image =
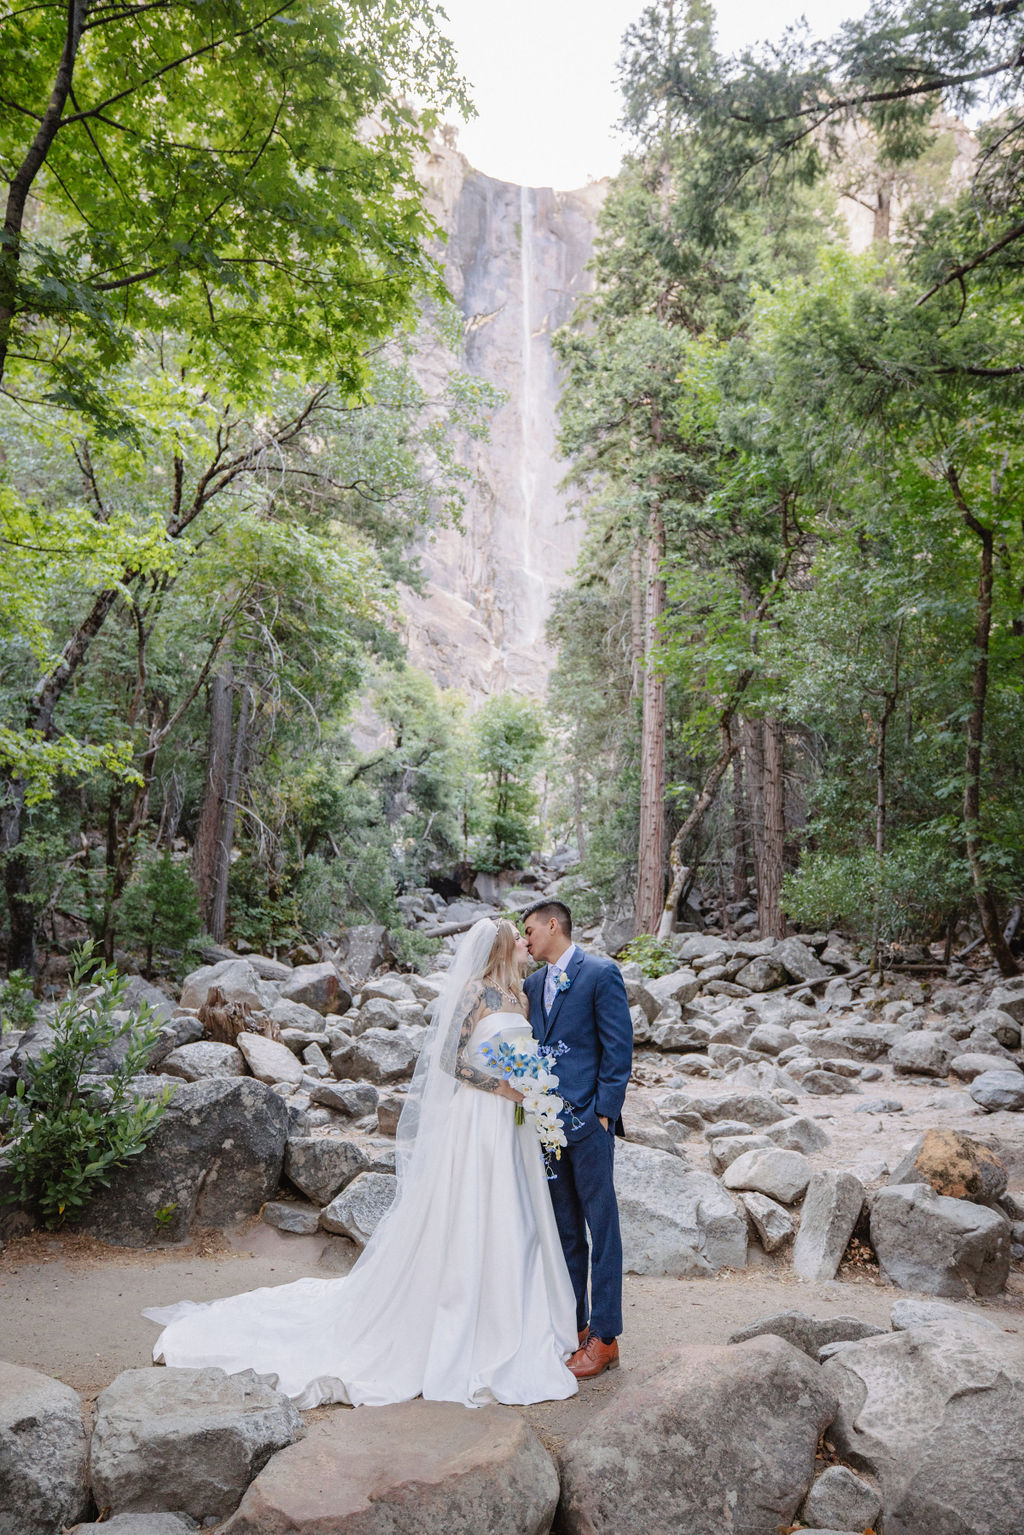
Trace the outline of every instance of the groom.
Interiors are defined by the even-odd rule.
[[[623,1133],[620,1116],[632,1061],[632,1027],[624,984],[618,967],[610,960],[583,953],[573,942],[571,912],[561,901],[537,902],[523,914],[525,937],[531,956],[545,965],[525,981],[532,1029],[541,1046],[565,1047],[553,1062],[567,1110],[562,1119],[567,1141],[549,1188],[563,1251],[576,1297],[580,1347],[568,1363],[577,1379],[588,1379],[618,1365],[618,1336],[621,1332],[622,1250],[613,1177],[615,1135]],[[591,1297],[588,1322],[588,1268]]]

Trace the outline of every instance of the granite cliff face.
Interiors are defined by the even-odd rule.
[[[451,145],[438,145],[421,168],[432,211],[448,235],[445,259],[447,283],[464,320],[460,367],[502,389],[507,401],[491,416],[489,441],[460,438],[460,456],[473,473],[461,532],[447,529],[424,547],[422,563],[429,581],[424,594],[403,592],[411,659],[445,687],[461,687],[472,699],[507,690],[541,695],[552,659],[543,635],[552,593],[568,582],[583,530],[557,485],[567,466],[555,454],[556,409],[560,385],[550,339],[591,283],[586,271],[605,182],[572,193],[518,186],[479,174]],[[441,360],[426,353],[419,361],[426,382]]]

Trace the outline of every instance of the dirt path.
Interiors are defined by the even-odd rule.
[[[123,1369],[148,1366],[158,1329],[141,1315],[142,1308],[186,1298],[205,1300],[315,1274],[320,1276],[346,1273],[357,1253],[353,1245],[342,1239],[288,1236],[257,1222],[237,1238],[200,1240],[180,1249],[135,1252],[111,1248],[90,1239],[36,1235],[11,1242],[0,1256],[0,1358],[39,1370],[63,1380],[90,1400]],[[874,1274],[851,1272],[841,1280],[818,1284],[799,1283],[784,1266],[757,1265],[710,1281],[625,1276],[623,1368],[584,1387],[577,1399],[522,1409],[551,1447],[582,1429],[596,1404],[604,1405],[637,1368],[647,1367],[666,1349],[685,1342],[724,1343],[732,1332],[768,1312],[794,1308],[822,1316],[850,1315],[887,1327],[892,1302],[904,1293],[881,1283]],[[1015,1272],[1006,1296],[976,1306],[1008,1330],[1024,1334],[1024,1276]]]

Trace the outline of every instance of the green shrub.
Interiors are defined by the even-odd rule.
[[[798,870],[785,879],[783,905],[789,917],[807,927],[839,926],[853,938],[886,942],[927,942],[935,937],[950,917],[970,905],[971,882],[968,864],[952,845],[948,830],[930,825],[896,839],[880,860],[871,848],[845,855],[821,851],[805,855]]]
[[[196,887],[188,869],[183,863],[176,862],[166,853],[142,865],[126,889],[119,912],[119,929],[126,943],[144,948],[146,956],[145,974],[152,976],[154,951],[168,949],[183,958],[202,931]]]
[[[78,1215],[98,1188],[108,1185],[115,1169],[142,1151],[169,1101],[169,1094],[158,1100],[141,1100],[131,1093],[131,1079],[145,1068],[160,1024],[144,1008],[124,1022],[112,1016],[121,1008],[126,981],[112,968],[96,968],[89,945],[74,955],[71,988],[57,1009],[53,1040],[36,1062],[27,1062],[0,1124],[4,1162],[14,1184],[6,1199],[34,1208],[43,1226],[53,1228]],[[92,1056],[126,1039],[127,1047],[121,1063],[108,1076],[104,1089],[82,1083]]]
[[[0,1032],[8,1030],[26,1030],[32,1027],[36,1019],[37,1009],[31,979],[18,969],[10,972],[5,982],[0,987]]]
[[[643,934],[630,941],[620,953],[621,960],[638,962],[644,975],[651,978],[656,978],[669,973],[678,968],[679,961],[670,947],[651,935]]]

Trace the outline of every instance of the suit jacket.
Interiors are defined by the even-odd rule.
[[[543,1002],[547,965],[535,971],[525,982],[532,1030],[540,1045],[566,1045],[566,1050],[551,1062],[559,1080],[559,1094],[572,1106],[582,1126],[573,1130],[570,1114],[563,1115],[563,1126],[568,1142],[580,1141],[599,1127],[599,1115],[607,1118],[622,1135],[621,1111],[632,1064],[633,1032],[625,988],[619,967],[612,961],[576,949],[568,966],[569,989],[555,994],[550,1013],[545,1013]]]

